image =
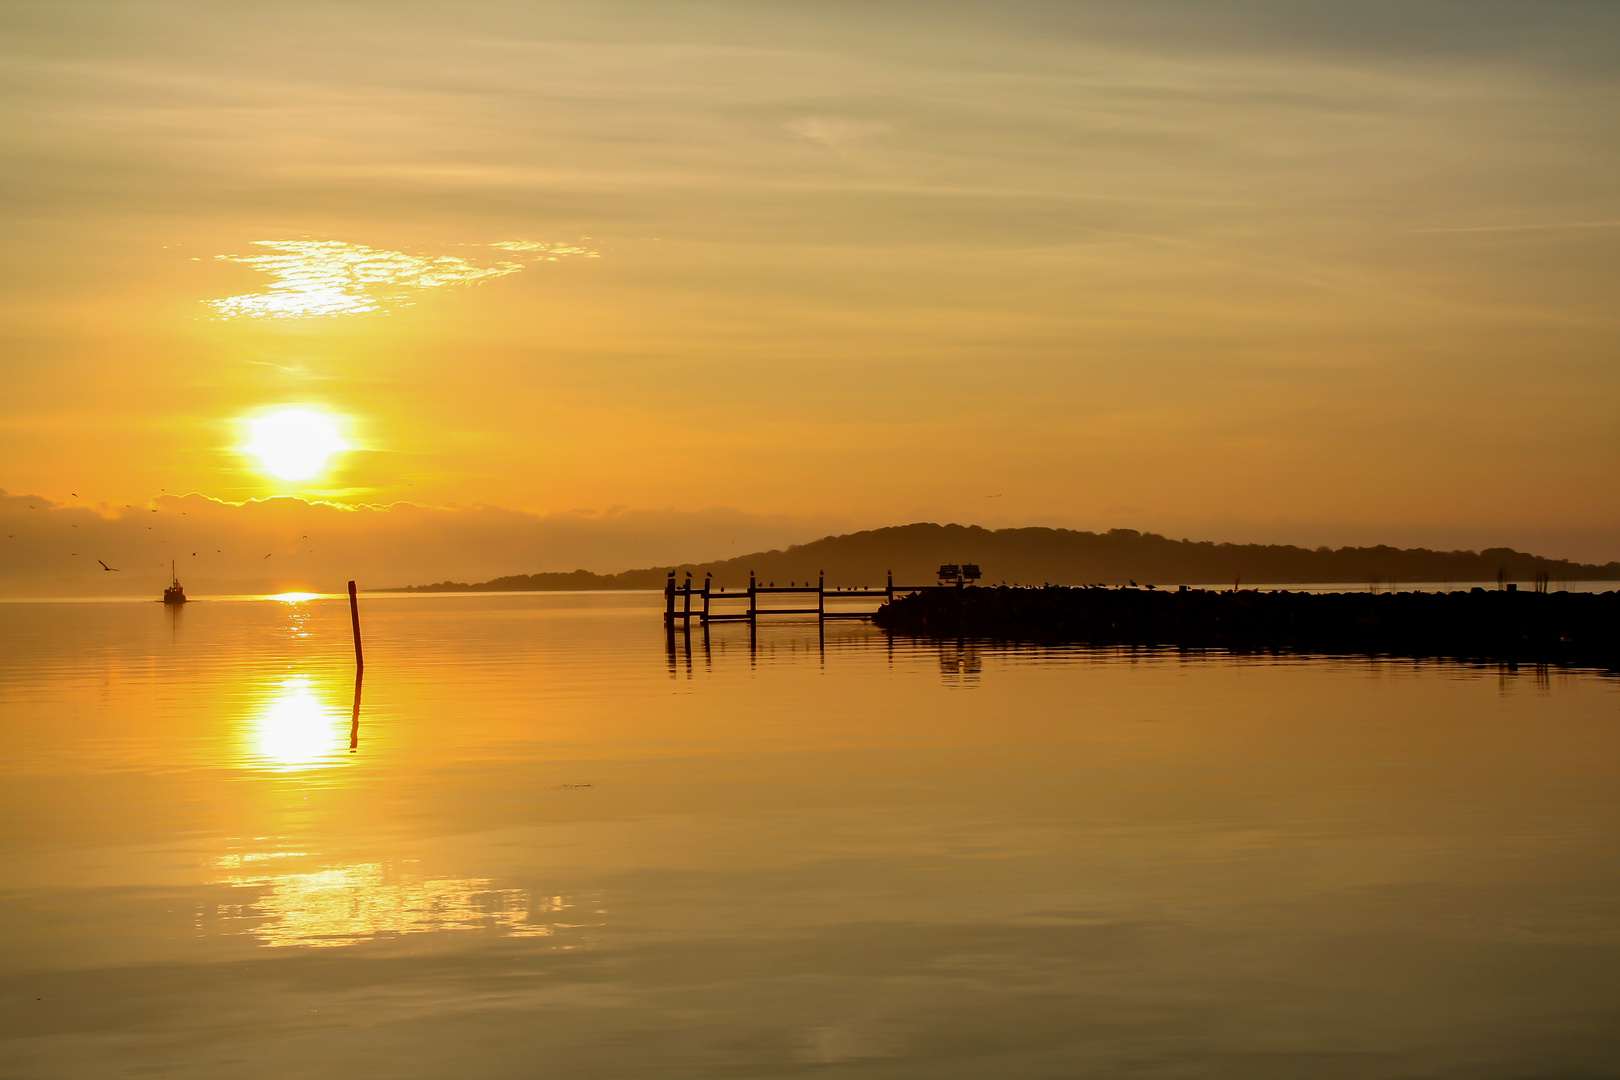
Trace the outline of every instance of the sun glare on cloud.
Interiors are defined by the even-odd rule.
[[[412,304],[414,295],[425,290],[472,283],[520,272],[531,262],[554,262],[563,257],[599,258],[599,252],[578,245],[522,240],[502,241],[486,245],[508,256],[490,265],[480,265],[460,257],[419,255],[333,240],[259,240],[253,246],[268,249],[272,254],[215,256],[220,260],[250,266],[273,277],[263,291],[204,301],[218,318],[316,318],[373,314]]]
[[[309,409],[283,409],[246,420],[251,439],[241,450],[258,458],[263,472],[282,480],[306,480],[321,475],[333,455],[352,448],[340,434],[337,423],[332,417]]]

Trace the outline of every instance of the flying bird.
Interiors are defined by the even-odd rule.
[[[98,562],[104,571],[117,572],[117,568],[111,568],[103,560],[97,559]]]
[[[70,493],[71,496],[77,498],[77,493]]]
[[[270,558],[272,553],[268,554],[267,554],[263,557],[266,559]]]

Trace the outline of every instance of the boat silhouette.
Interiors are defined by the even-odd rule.
[[[175,572],[175,564],[171,560],[171,584],[164,591],[162,599],[163,604],[183,604],[187,602],[187,598]]]

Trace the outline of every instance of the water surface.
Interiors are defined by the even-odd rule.
[[[864,623],[783,622],[724,626],[666,652],[655,594],[593,594],[367,598],[367,670],[357,731],[347,606],[341,600],[0,604],[0,717],[9,750],[0,766],[0,1075],[8,1077],[1063,1077],[1531,1077],[1620,1075],[1620,694],[1599,674],[1439,664],[894,642]]]

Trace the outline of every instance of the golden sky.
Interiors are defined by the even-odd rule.
[[[1620,269],[1620,8],[1602,3],[1126,3],[560,2],[194,3],[9,3],[0,9],[6,119],[0,317],[0,490],[115,513],[168,493],[237,501],[274,494],[548,513],[732,510],[750,520],[864,526],[919,520],[1141,528],[1214,539],[1519,547],[1588,560],[1620,557],[1616,269]],[[292,407],[331,417],[342,449],[315,478],[277,481],[246,453],[249,420]]]

